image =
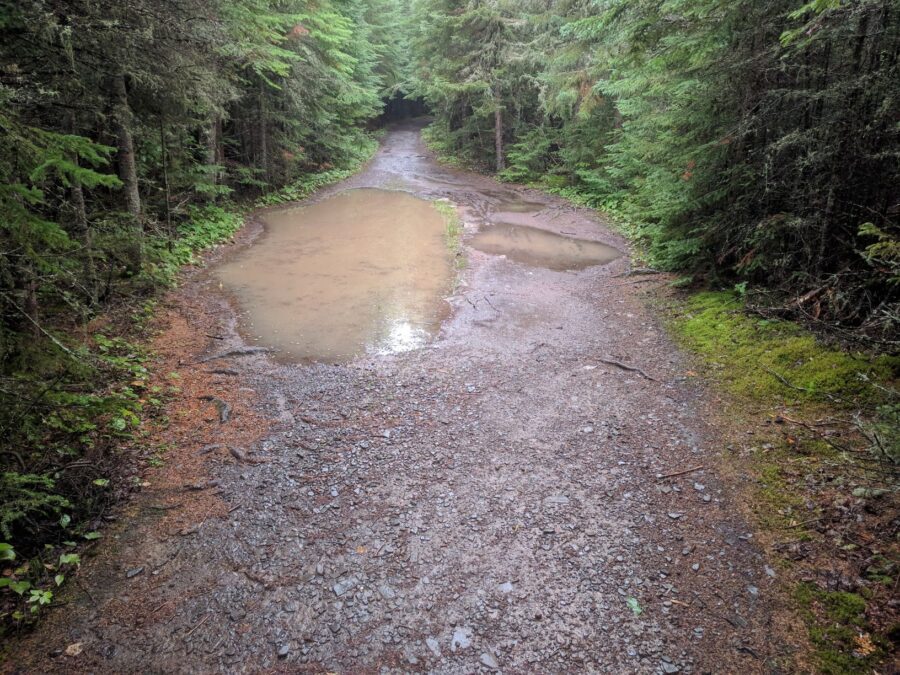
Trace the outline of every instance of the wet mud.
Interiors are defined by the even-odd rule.
[[[170,424],[187,430],[166,456],[167,467],[191,467],[183,491],[148,468],[140,504],[166,504],[179,529],[151,517],[128,519],[106,531],[100,553],[84,564],[63,606],[51,612],[39,629],[11,649],[13,670],[45,672],[628,673],[775,672],[774,658],[784,656],[777,618],[777,571],[769,566],[739,510],[736,487],[715,468],[725,443],[714,424],[717,400],[697,385],[689,363],[667,337],[642,294],[659,281],[632,284],[627,256],[577,270],[555,270],[480,251],[466,244],[467,269],[448,301],[453,310],[424,347],[394,354],[366,354],[342,363],[280,363],[265,353],[241,351],[240,303],[222,293],[214,273],[188,278],[169,303],[185,320],[168,340],[181,348],[177,368],[203,391],[235,405],[231,420],[223,423],[206,407],[199,416],[174,400]],[[468,243],[498,221],[627,250],[627,243],[594,214],[540,193],[437,164],[421,142],[418,124],[391,128],[374,160],[358,175],[315,196],[304,209],[358,187],[401,190],[422,199],[448,198],[458,205]],[[231,263],[266,241],[262,226],[251,222],[241,235]],[[254,415],[259,436],[235,434]],[[232,356],[200,363],[201,358],[232,352]],[[199,493],[211,504],[194,509]],[[199,455],[216,442],[222,449]]]

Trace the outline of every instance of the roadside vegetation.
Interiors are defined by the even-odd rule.
[[[757,1],[666,0],[478,2],[461,5],[453,0],[415,0],[410,17],[410,89],[430,104],[435,120],[426,137],[437,152],[512,181],[546,186],[618,217],[639,241],[652,265],[703,283],[743,286],[752,301],[780,317],[801,320],[867,349],[890,351],[897,349],[900,318],[900,237],[895,187],[900,181],[900,103],[895,82],[900,78],[900,16],[894,3],[877,0]]]
[[[56,590],[80,563],[80,555],[101,537],[101,526],[113,503],[140,484],[133,466],[149,418],[160,415],[165,397],[178,384],[152,385],[144,343],[159,293],[175,284],[181,267],[199,262],[201,251],[228,240],[242,224],[247,209],[303,198],[319,187],[347,176],[371,155],[377,145],[364,126],[378,115],[395,82],[395,55],[384,39],[385,23],[394,21],[390,7],[374,2],[319,3],[313,12],[304,3],[245,0],[207,3],[130,1],[116,4],[38,2],[4,4],[0,16],[0,177],[0,625],[0,633],[30,622],[53,602]]]
[[[463,226],[455,205],[447,199],[440,199],[432,202],[435,209],[440,213],[444,220],[446,228],[445,237],[448,249],[452,258],[455,269],[458,270],[465,268],[466,260],[463,250],[462,243],[462,239],[464,232]]]
[[[724,390],[720,423],[730,431],[730,442],[723,451],[724,471],[737,475],[746,495],[744,502],[748,515],[758,526],[761,543],[774,561],[787,597],[792,598],[807,629],[811,653],[807,656],[818,673],[876,672],[894,652],[899,629],[895,605],[900,549],[896,529],[900,513],[900,495],[897,490],[900,453],[900,397],[896,389],[900,357],[859,352],[826,345],[798,324],[749,312],[745,299],[739,292],[669,292],[664,304],[673,331],[683,345],[698,356],[695,375],[706,376]]]
[[[149,416],[160,415],[165,397],[178,389],[177,377],[152,385],[143,341],[158,297],[201,252],[233,237],[247,208],[297,200],[357,169],[376,148],[369,128],[388,106],[400,107],[403,92],[434,115],[424,139],[447,161],[496,173],[500,179],[538,186],[609,214],[632,240],[644,266],[676,274],[678,290],[667,295],[674,332],[727,394],[727,410],[740,427],[724,461],[750,480],[748,507],[808,628],[816,669],[837,673],[880,668],[898,641],[898,473],[900,450],[897,347],[900,343],[900,126],[900,11],[887,0],[607,0],[324,0],[312,4],[291,0],[126,0],[116,3],[29,0],[0,6],[0,541],[0,631],[26,624],[53,602],[55,589],[76,570],[113,503],[138,485],[128,463]],[[461,267],[461,225],[451,204],[438,201],[454,260]]]

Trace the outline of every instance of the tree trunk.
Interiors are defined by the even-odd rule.
[[[24,309],[22,310],[29,322],[29,330],[31,335],[36,338],[40,336],[39,317],[39,305],[37,293],[38,287],[38,281],[34,270],[30,262],[26,262],[23,271],[23,293]]]
[[[220,130],[220,118],[216,114],[212,119],[206,132],[206,149],[205,162],[209,167],[208,172],[210,183],[215,186],[220,182],[220,171],[218,167],[220,164],[220,153],[219,144]]]
[[[96,303],[97,298],[96,279],[96,269],[93,254],[93,236],[87,216],[83,190],[81,183],[75,180],[70,190],[74,214],[74,220],[76,236],[82,243],[84,247],[83,269],[85,289],[88,300],[92,305]]]
[[[124,75],[119,74],[113,78],[113,95],[114,115],[118,144],[118,162],[119,176],[123,183],[127,211],[139,222],[141,215],[141,202],[139,190],[132,132],[132,113],[128,103]]]
[[[263,179],[267,181],[269,177],[268,168],[267,133],[265,98],[265,83],[260,79],[258,98],[258,166],[261,170]]]
[[[495,142],[496,164],[496,169],[498,173],[504,170],[505,166],[503,142],[503,132],[502,113],[500,105],[498,104],[495,110]]]
[[[94,257],[92,232],[87,215],[83,188],[79,180],[74,179],[70,188],[70,195],[74,216],[75,237],[81,242],[84,248],[83,259],[83,269],[85,292],[88,302],[92,305],[97,302],[96,273],[96,267]],[[68,118],[68,133],[76,134],[75,117],[74,112],[70,112]],[[72,159],[73,163],[78,164],[78,156],[73,154]]]
[[[143,236],[141,199],[140,197],[132,133],[133,115],[128,103],[124,74],[115,75],[112,82],[113,116],[116,129],[118,146],[118,165],[119,177],[122,181],[126,209],[133,221],[134,239],[127,252],[128,256],[129,272],[136,273],[141,268],[143,251],[142,240]]]
[[[168,164],[169,160],[164,118],[161,115],[159,123],[161,158],[163,173],[164,199],[165,212],[167,231],[169,238],[168,246],[171,251],[174,244],[175,232],[173,227],[171,211],[171,200],[169,174]]]

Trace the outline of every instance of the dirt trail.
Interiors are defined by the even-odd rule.
[[[719,449],[715,432],[706,426],[710,403],[686,375],[689,368],[626,278],[627,258],[577,272],[551,271],[468,250],[469,264],[440,336],[429,347],[397,356],[362,359],[346,365],[283,366],[258,353],[180,367],[196,393],[247,397],[254,409],[236,404],[230,422],[200,417],[138,504],[153,500],[182,504],[165,517],[137,517],[84,571],[71,606],[55,612],[20,650],[25,670],[128,672],[291,671],[370,672],[757,672],[770,670],[773,577],[735,506],[733,492],[710,471]],[[509,220],[628,248],[595,217],[548,197],[435,164],[419,140],[417,125],[391,130],[368,169],[316,198],[355,186],[403,189],[427,198],[448,197],[459,205],[470,233],[512,198],[546,205],[538,214],[509,213]],[[190,343],[191,359],[241,346],[232,313],[207,274],[187,282],[174,301],[201,337],[212,325],[227,338]],[[199,477],[189,461],[205,442],[231,443],[230,428],[255,415],[269,420],[258,437],[234,456],[224,450],[207,453]],[[195,491],[172,487],[179,481],[214,481],[201,498],[221,505],[194,508]],[[652,380],[603,360],[639,366]],[[80,656],[58,654],[72,643],[81,643]],[[238,370],[240,375],[208,375],[213,367]],[[669,479],[658,476],[707,466]],[[177,528],[165,523],[178,512]]]

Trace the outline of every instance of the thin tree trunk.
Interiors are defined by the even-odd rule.
[[[83,189],[79,181],[75,180],[70,190],[74,213],[74,219],[76,235],[84,247],[83,271],[86,294],[90,303],[95,304],[97,299],[96,278],[96,270],[93,252],[93,234],[87,217]]]
[[[133,221],[135,238],[129,251],[131,272],[135,272],[141,268],[143,251],[142,240],[143,236],[141,199],[140,197],[132,132],[133,115],[128,102],[124,74],[115,75],[112,82],[113,114],[117,135],[119,176],[122,181],[126,209]]]
[[[165,132],[164,120],[162,116],[160,118],[160,140],[164,187],[165,213],[167,229],[170,250],[173,245],[175,233],[172,226],[170,184],[169,180],[168,161],[168,150]]]
[[[496,169],[498,173],[504,170],[505,166],[503,139],[503,132],[502,111],[498,102],[495,112],[495,142],[496,164]]]
[[[265,83],[260,79],[258,98],[258,163],[263,175],[264,180],[268,181],[269,176],[268,167],[267,132],[265,100]]]
[[[218,166],[220,165],[219,137],[220,119],[216,114],[212,119],[206,132],[206,151],[205,162],[210,167],[208,171],[210,183],[214,186],[218,184],[220,179],[219,170]]]
[[[39,305],[37,293],[38,285],[37,278],[31,263],[26,262],[23,277],[24,281],[23,286],[24,313],[29,320],[29,326],[30,332],[33,337],[40,337],[39,314]]]
[[[224,167],[225,161],[225,157],[224,146],[222,142],[223,136],[223,120],[221,116],[217,114],[214,124],[215,150],[215,162],[219,167]],[[219,180],[223,180],[225,178],[223,169],[220,169],[219,176]]]
[[[82,244],[84,248],[83,269],[85,291],[89,303],[93,305],[97,302],[96,273],[93,246],[93,235],[87,215],[83,187],[78,179],[73,179],[70,189],[70,195],[74,216],[75,236]],[[70,112],[68,118],[68,132],[76,134],[74,113]],[[78,155],[73,155],[72,160],[74,164],[78,165]]]

